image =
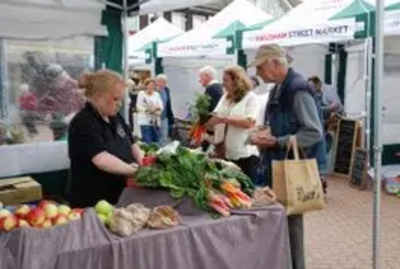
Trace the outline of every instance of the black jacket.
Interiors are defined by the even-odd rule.
[[[206,87],[206,89],[205,94],[209,96],[211,98],[210,103],[209,109],[209,113],[213,112],[217,105],[223,94],[223,89],[221,84],[217,83],[214,83]]]
[[[173,125],[175,120],[174,119],[174,114],[173,114],[171,101],[170,90],[168,87],[165,87],[165,89],[167,96],[167,104],[165,108],[163,109],[166,109],[166,113],[168,120],[169,125]]]

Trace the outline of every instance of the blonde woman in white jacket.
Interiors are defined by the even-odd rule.
[[[145,90],[140,92],[139,93],[137,99],[138,123],[140,127],[143,141],[148,144],[153,143],[159,143],[160,135],[160,118],[163,107],[162,101],[160,96],[156,89],[156,85],[155,80],[149,79],[144,82]]]
[[[247,176],[249,176],[255,183],[258,177],[257,172],[259,165],[259,153],[257,147],[248,143],[250,133],[256,125],[256,121],[259,114],[259,106],[257,96],[252,90],[252,84],[244,69],[239,66],[233,66],[225,69],[223,76],[223,84],[225,89],[225,93],[219,102],[214,112],[213,118],[207,122],[206,127],[209,128],[215,127],[214,141],[215,145],[216,156],[220,158],[224,158],[237,164]]]

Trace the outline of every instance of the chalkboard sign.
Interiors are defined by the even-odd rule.
[[[366,150],[361,148],[357,148],[354,153],[354,158],[353,158],[351,174],[350,178],[350,182],[354,185],[359,186],[357,187],[362,187],[366,186],[365,182],[366,180],[366,176],[368,160],[368,154]]]
[[[336,151],[334,163],[334,173],[340,175],[349,176],[351,172],[352,162],[356,145],[357,135],[359,125],[358,121],[343,118],[339,122],[339,124],[336,135]]]

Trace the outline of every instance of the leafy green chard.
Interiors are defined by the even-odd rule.
[[[203,94],[197,94],[196,96],[195,103],[191,110],[191,113],[193,117],[193,122],[198,122],[201,118],[205,116],[209,113],[209,109],[211,101],[211,100],[210,96]]]
[[[144,167],[140,168],[136,176],[136,182],[140,185],[146,187],[162,187],[169,190],[172,198],[179,199],[188,196],[193,198],[197,207],[204,210],[209,210],[208,201],[208,190],[206,184],[206,180],[213,184],[220,184],[225,179],[230,179],[237,180],[244,192],[251,194],[255,186],[248,177],[242,173],[228,168],[221,169],[217,164],[209,162],[204,155],[194,153],[187,148],[179,147],[176,152],[176,154],[172,154],[163,152],[158,155],[156,163],[149,167]]]

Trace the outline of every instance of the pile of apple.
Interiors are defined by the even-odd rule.
[[[17,206],[13,212],[0,206],[0,231],[11,231],[18,228],[29,227],[40,229],[44,229],[53,227],[63,225],[71,221],[81,219],[84,209],[71,209],[69,206],[61,204],[59,205],[53,201],[43,200],[35,207],[24,204]]]
[[[114,206],[105,200],[102,200],[98,201],[94,208],[95,211],[97,216],[101,222],[107,226],[109,226],[111,219],[113,218]]]

